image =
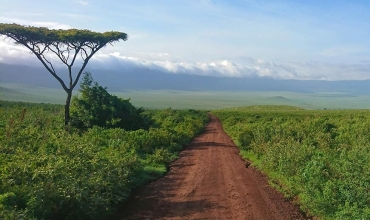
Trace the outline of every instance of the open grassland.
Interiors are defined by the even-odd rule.
[[[302,209],[312,215],[325,219],[370,219],[370,165],[369,161],[370,155],[370,111],[366,110],[308,110],[287,106],[251,106],[253,107],[234,108],[212,111],[221,121],[225,130],[239,147],[242,156],[252,161],[254,166],[258,167],[269,176],[271,183],[284,192],[286,196],[295,199],[299,202]]]
[[[131,98],[131,101],[135,106],[147,108],[165,108],[186,109],[190,108],[197,109],[219,109],[242,106],[263,105],[287,105],[299,107],[307,109],[365,109],[370,108],[370,95],[356,95],[337,93],[297,93],[277,91],[273,92],[252,92],[230,91],[181,91],[159,90],[129,90],[118,92],[110,92],[113,94],[123,98]],[[4,83],[0,83],[0,99],[4,100],[43,103],[64,104],[66,95],[62,89],[56,89],[17,84]]]
[[[142,113],[151,119],[150,128],[146,130],[142,129],[131,131],[120,129],[107,129],[100,127],[94,127],[85,131],[72,130],[68,132],[63,129],[63,105],[17,103],[0,101],[0,219],[103,219],[115,209],[116,205],[125,201],[129,195],[132,189],[162,175],[166,172],[168,164],[177,157],[177,153],[197,134],[201,131],[208,120],[208,116],[205,111],[189,110],[147,110]]]

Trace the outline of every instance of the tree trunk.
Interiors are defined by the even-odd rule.
[[[72,95],[72,91],[71,88],[68,92],[67,90],[67,97],[65,107],[65,126],[67,130],[70,120],[70,104]]]

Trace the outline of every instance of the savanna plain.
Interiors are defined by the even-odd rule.
[[[356,107],[365,108],[366,97],[343,97],[339,95],[280,93],[233,93],[166,91],[149,92],[143,91],[131,91],[113,94],[132,98],[114,107],[123,105],[135,112],[135,121],[125,121],[134,125],[123,129],[118,127],[120,114],[113,118],[81,117],[87,107],[80,104],[92,97],[83,96],[83,90],[74,101],[72,113],[82,119],[66,131],[63,125],[63,106],[59,104],[40,104],[51,102],[40,94],[49,94],[34,88],[23,87],[16,92],[14,85],[2,85],[2,99],[10,101],[1,101],[0,113],[0,216],[4,219],[105,219],[120,211],[128,202],[132,192],[169,172],[172,162],[181,159],[181,152],[198,135],[204,132],[210,116],[218,118],[224,130],[238,147],[238,153],[250,166],[266,175],[270,184],[283,194],[285,199],[298,206],[304,216],[322,219],[370,219],[370,166],[368,162],[370,141],[370,110],[347,109]],[[117,110],[97,106],[91,101],[88,108],[107,115]],[[352,100],[354,104],[346,106],[344,101]],[[103,120],[105,124],[97,126],[98,120]],[[130,102],[143,108],[131,107]],[[329,95],[332,102],[324,101]],[[97,91],[101,95],[105,91]]]

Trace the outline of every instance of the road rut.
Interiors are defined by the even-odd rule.
[[[225,133],[219,120],[214,116],[210,114],[210,121],[203,133],[195,138],[180,154],[180,158],[173,162],[168,173],[163,177],[135,191],[132,196],[120,211],[116,219],[243,219],[305,219],[298,207],[285,200],[283,196],[274,189],[268,185],[266,177],[242,160],[238,149],[229,136]]]

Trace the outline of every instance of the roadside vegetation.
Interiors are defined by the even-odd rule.
[[[309,214],[324,219],[370,219],[370,165],[369,161],[370,155],[370,110],[304,110],[299,108],[284,106],[255,106],[214,111],[212,113],[219,117],[225,130],[239,147],[242,156],[251,161],[253,165],[268,175],[272,184],[283,192],[288,197],[298,202],[303,210]]]
[[[123,99],[108,93],[107,89],[95,82],[90,74],[86,73],[83,78],[78,96],[72,97],[70,125],[65,126],[64,106],[58,105],[0,101],[0,219],[102,219],[114,212],[116,206],[126,200],[130,194],[131,190],[163,175],[166,171],[170,162],[177,158],[178,152],[196,135],[202,131],[209,118],[205,111],[164,109],[160,110],[137,108],[131,104],[129,99]],[[322,219],[370,219],[370,164],[368,160],[370,156],[370,110],[308,110],[287,106],[251,106],[212,111],[221,121],[225,130],[239,147],[241,156],[251,161],[253,165],[268,175],[271,183],[299,205],[304,212]]]
[[[196,135],[202,131],[208,119],[206,111],[165,109],[161,110],[147,110],[134,108],[129,101],[111,95],[94,81],[88,73],[82,83],[79,97],[74,98],[71,108],[71,126],[66,130],[64,124],[64,106],[60,105],[20,103],[0,101],[0,219],[102,219],[114,211],[116,205],[125,201],[128,197],[132,189],[164,174],[170,162],[176,158],[179,151]]]

